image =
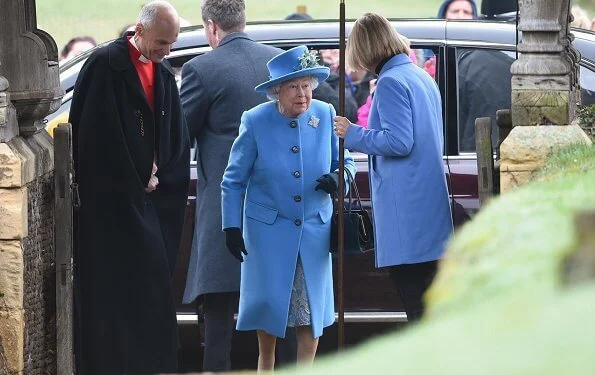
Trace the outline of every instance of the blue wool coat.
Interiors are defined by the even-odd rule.
[[[441,101],[440,94],[434,81],[425,71],[413,64],[407,55],[400,54],[391,58],[381,69],[371,106],[367,129],[354,125],[347,128],[344,147],[369,154],[369,172],[374,222],[376,267],[426,262],[439,259],[442,255],[447,241],[452,232],[452,221],[447,187],[442,158],[444,142]]]
[[[315,191],[316,179],[338,168],[338,139],[333,130],[334,108],[328,104],[312,99],[309,109],[297,118],[288,118],[279,113],[274,102],[263,103],[243,114],[238,137],[234,142],[222,183],[222,216],[223,228],[243,226],[243,234],[248,254],[241,266],[240,300],[237,330],[263,330],[278,337],[285,337],[292,287],[298,255],[302,260],[310,308],[313,338],[321,336],[323,329],[334,322],[334,305],[331,258],[329,250],[332,203],[329,194],[321,190]],[[345,150],[345,166],[355,174],[353,160]]]

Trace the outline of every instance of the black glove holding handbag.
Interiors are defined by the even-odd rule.
[[[231,254],[241,262],[243,262],[242,252],[245,256],[248,254],[245,246],[242,234],[241,229],[236,227],[232,227],[224,229],[226,236],[226,243],[227,247]]]
[[[316,191],[321,190],[326,192],[331,195],[337,192],[338,188],[338,172],[331,172],[320,177],[315,181],[319,182],[315,188]]]

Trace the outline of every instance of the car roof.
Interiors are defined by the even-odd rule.
[[[436,45],[475,46],[497,47],[510,49],[514,49],[517,43],[515,22],[504,20],[455,20],[433,19],[390,19],[391,24],[397,29],[399,33],[407,37],[415,45],[431,44]],[[331,45],[336,45],[339,38],[339,20],[309,20],[300,21],[251,22],[246,25],[245,32],[255,41],[282,47],[287,47],[299,44],[317,45],[324,46],[325,42]],[[196,48],[210,50],[202,25],[182,28],[177,41],[173,44],[171,58],[185,51]],[[88,55],[96,49],[92,49],[65,64],[60,68],[61,76],[61,86],[66,90],[71,89],[82,66]],[[595,48],[592,47],[595,42],[595,33],[573,28],[574,44],[581,52],[583,57],[595,65]],[[345,25],[346,35],[349,34],[355,20],[347,20]],[[111,42],[106,42],[95,48],[101,48]]]

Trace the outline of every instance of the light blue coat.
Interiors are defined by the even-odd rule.
[[[311,314],[313,337],[320,337],[324,328],[334,323],[334,304],[331,257],[329,251],[332,202],[329,194],[321,190],[315,191],[316,179],[338,168],[338,139],[333,130],[334,108],[328,104],[313,99],[309,109],[296,119],[287,118],[278,111],[274,102],[265,103],[243,113],[238,137],[234,142],[222,183],[222,218],[223,228],[243,226],[243,234],[248,254],[241,266],[240,300],[237,330],[263,330],[278,337],[285,337],[292,288],[298,253],[303,265]],[[356,169],[349,153],[345,151],[345,166],[354,174]]]
[[[367,130],[354,124],[348,128],[345,139],[345,148],[369,154],[369,171],[374,222],[376,267],[426,262],[439,259],[442,255],[447,241],[453,230],[447,187],[442,158],[444,144],[441,99],[436,83],[427,73],[412,63],[408,55],[400,54],[387,61],[380,72],[370,111]]]

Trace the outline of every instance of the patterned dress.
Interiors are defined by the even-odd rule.
[[[292,289],[289,312],[288,315],[288,327],[306,326],[311,325],[310,310],[307,291],[303,269],[300,256],[298,257]]]

